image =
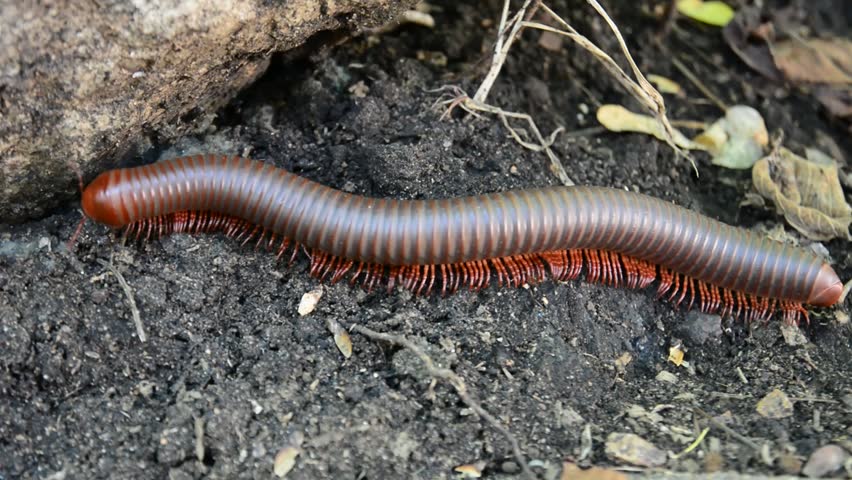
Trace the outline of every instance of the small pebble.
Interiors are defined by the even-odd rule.
[[[829,444],[816,449],[811,455],[803,468],[801,473],[810,478],[819,478],[829,475],[843,467],[850,455],[840,447],[836,445]]]
[[[766,418],[779,419],[788,417],[793,414],[793,404],[785,393],[778,389],[774,389],[758,402],[756,409],[758,414]]]
[[[670,372],[666,371],[660,371],[656,377],[656,380],[659,381],[668,383],[673,384],[677,383],[678,379],[676,375]]]
[[[501,464],[501,470],[505,473],[513,474],[520,471],[518,464],[512,461],[506,461]]]
[[[278,477],[281,478],[285,477],[294,466],[296,462],[296,457],[302,452],[298,447],[289,446],[281,449],[277,454],[274,460],[273,469],[274,474]]]
[[[665,464],[667,457],[666,453],[651,443],[635,434],[629,433],[611,433],[607,438],[605,446],[606,454],[612,458],[620,461],[634,465],[648,467],[656,467]]]
[[[796,455],[789,453],[784,452],[780,455],[778,459],[778,464],[781,469],[785,474],[792,475],[798,475],[802,468],[803,463]]]

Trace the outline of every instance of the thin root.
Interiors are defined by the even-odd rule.
[[[124,292],[128,302],[134,324],[140,341],[145,343],[147,340],[147,336],[144,329],[139,311],[136,304],[134,295],[132,290],[121,273],[112,262],[107,262],[101,259],[97,259],[99,263],[110,271],[110,272],[117,280]]]

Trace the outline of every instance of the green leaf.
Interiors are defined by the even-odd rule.
[[[735,14],[732,8],[723,2],[719,1],[685,0],[679,0],[676,5],[679,13],[695,20],[714,26],[723,27],[732,20]]]

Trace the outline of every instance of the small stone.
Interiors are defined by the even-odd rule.
[[[635,434],[629,433],[611,433],[607,438],[605,446],[605,450],[607,455],[614,459],[634,465],[646,467],[656,467],[665,464],[667,457],[665,452],[661,450],[651,443]]]
[[[812,454],[802,469],[801,473],[811,478],[817,478],[829,475],[843,467],[849,456],[847,452],[837,445],[829,444],[816,449]]]
[[[785,474],[792,475],[798,475],[802,468],[802,462],[796,455],[789,453],[785,452],[780,455],[778,459],[778,464],[781,469]]]
[[[545,31],[540,35],[538,43],[540,47],[546,50],[553,52],[557,52],[561,50],[563,43],[563,38],[558,34],[551,32]]]
[[[501,464],[501,470],[505,473],[513,474],[518,473],[520,469],[518,464],[512,461],[506,461]]]
[[[785,393],[778,389],[774,389],[758,402],[756,409],[758,414],[766,418],[779,419],[788,417],[793,414],[793,404]]]
[[[704,461],[704,467],[705,471],[709,473],[718,472],[723,470],[725,466],[725,461],[723,457],[720,452],[716,451],[711,451],[706,454]]]
[[[274,460],[273,468],[273,472],[277,477],[282,478],[295,466],[296,458],[302,451],[297,447],[289,446],[281,449],[277,454]]]
[[[668,383],[673,384],[677,383],[678,379],[676,375],[667,371],[660,371],[656,377],[656,380],[659,381]]]

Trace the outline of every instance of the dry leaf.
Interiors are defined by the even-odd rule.
[[[674,346],[669,349],[668,361],[669,361],[677,366],[681,366],[683,364],[684,352],[682,348],[678,345],[679,346]]]
[[[314,311],[323,294],[323,289],[320,287],[303,294],[297,310],[300,316],[304,316]]]
[[[683,15],[698,21],[711,25],[723,27],[729,23],[735,16],[733,9],[723,2],[719,1],[687,0],[679,0],[676,5],[678,12]]]
[[[779,82],[783,80],[783,76],[774,63],[771,51],[766,41],[766,35],[757,33],[772,29],[772,24],[763,22],[761,7],[743,7],[738,10],[733,20],[726,25],[723,30],[723,37],[725,41],[738,57],[751,68],[767,78]]]
[[[329,330],[333,335],[334,341],[338,349],[346,359],[350,358],[352,354],[352,344],[351,339],[346,329],[345,329],[335,320],[330,317],[327,321],[327,326]]]
[[[813,240],[827,240],[838,237],[852,240],[848,229],[852,219],[852,208],[847,204],[839,181],[837,168],[835,164],[827,165],[814,163],[798,156],[786,149],[782,148],[755,163],[752,172],[752,180],[757,190],[766,198],[773,201],[780,213],[783,214],[788,223],[805,236]]]
[[[668,94],[681,95],[683,92],[682,87],[676,82],[666,77],[654,74],[648,74],[647,77],[648,81],[652,82],[659,92]]]
[[[813,38],[805,40],[797,39],[784,40],[774,45],[772,54],[776,65],[788,79],[794,82],[803,83],[852,84],[852,40],[843,38]]]
[[[852,87],[846,86],[834,86],[824,85],[814,88],[813,93],[815,97],[834,117],[846,119],[852,117]]]
[[[660,140],[666,141],[665,129],[656,118],[650,116],[634,113],[619,105],[609,104],[600,106],[597,112],[597,119],[604,127],[611,131],[620,132],[624,131],[651,135]],[[705,150],[704,146],[695,143],[690,140],[679,131],[674,128],[673,132],[675,144],[680,147],[686,149],[694,149]]]

